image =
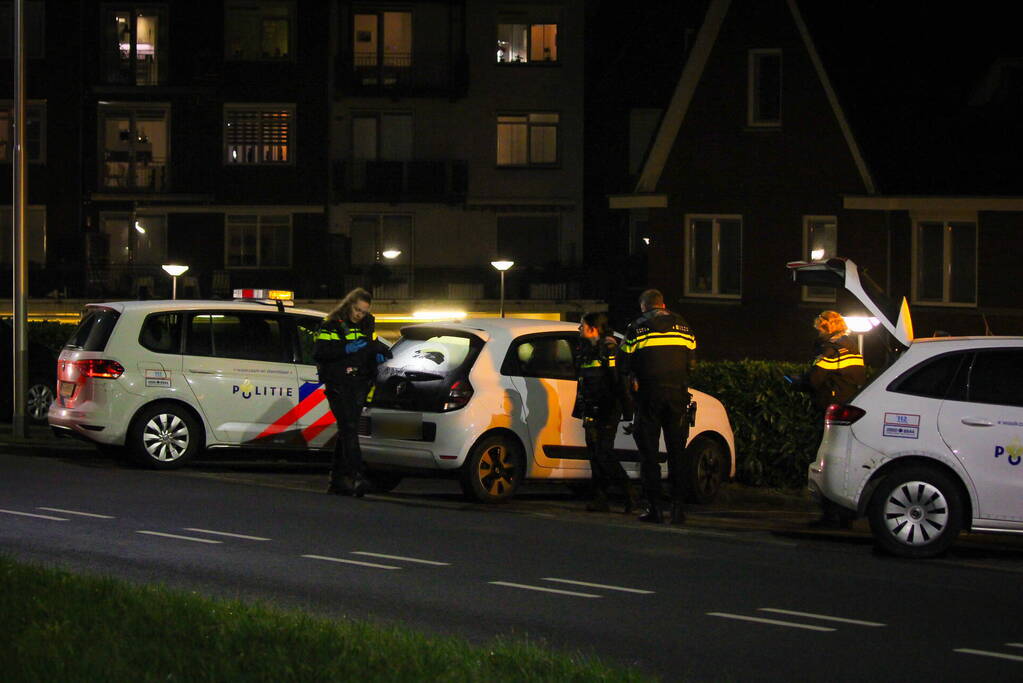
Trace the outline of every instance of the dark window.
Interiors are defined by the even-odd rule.
[[[315,336],[323,320],[319,318],[309,317],[292,317],[296,325],[298,348],[298,362],[302,364],[315,365],[315,360],[313,354],[315,342]]]
[[[180,353],[180,325],[181,315],[177,313],[163,313],[148,316],[143,324],[139,339],[140,344],[145,348],[158,353],[170,353],[175,354]]]
[[[899,377],[889,386],[889,390],[898,393],[907,394],[931,398],[944,399],[949,396],[949,388],[963,359],[970,354],[964,353],[953,353],[924,361]]]
[[[748,124],[754,126],[781,126],[781,103],[782,55],[780,50],[754,50],[750,52],[749,71],[749,101]]]
[[[969,375],[969,400],[980,403],[1015,406],[1023,406],[1023,349],[982,351],[977,353]]]
[[[512,346],[502,368],[503,374],[527,377],[570,380],[576,379],[573,357],[573,341],[563,337],[530,337]]]
[[[103,351],[120,315],[117,311],[107,308],[94,307],[87,308],[79,325],[66,344],[64,348],[87,351]]]
[[[225,57],[230,60],[261,61],[282,61],[292,59],[292,29],[294,9],[291,2],[246,2],[229,2],[225,9]]]
[[[194,315],[189,322],[187,340],[187,354],[194,355],[272,362],[290,362],[291,354],[287,348],[280,320],[275,316],[257,313],[233,313],[207,313]]]

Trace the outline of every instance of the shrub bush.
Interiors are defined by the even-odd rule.
[[[792,488],[805,486],[807,466],[814,459],[821,435],[820,415],[812,405],[809,395],[792,389],[782,376],[805,372],[809,365],[789,362],[744,360],[734,361],[700,362],[691,378],[691,386],[717,397],[726,408],[735,436],[737,480],[748,485]]]
[[[30,341],[39,343],[47,347],[57,355],[62,348],[77,327],[76,323],[68,323],[45,321],[29,321],[27,329],[27,334]]]

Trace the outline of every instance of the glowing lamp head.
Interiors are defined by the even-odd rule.
[[[492,261],[491,264],[493,267],[499,271],[506,271],[514,266],[514,261],[506,260],[499,260],[497,261]]]
[[[177,265],[169,264],[162,266],[163,270],[173,277],[177,277],[181,275],[186,272],[190,268],[186,265]]]
[[[402,250],[393,249],[389,249],[382,252],[382,256],[387,259],[394,259],[402,254]]]

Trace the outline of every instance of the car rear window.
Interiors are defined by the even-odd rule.
[[[964,359],[968,357],[970,353],[958,352],[943,355],[924,361],[900,376],[889,385],[889,390],[893,392],[931,398],[942,399],[949,397],[949,390]]]
[[[87,351],[103,351],[120,316],[118,311],[103,307],[89,307],[83,312],[81,322],[63,348]]]
[[[378,368],[377,385],[373,402],[375,406],[429,411],[438,409],[453,382],[468,375],[484,344],[482,340],[471,333],[441,328],[405,328],[402,336],[391,349],[392,358]]]

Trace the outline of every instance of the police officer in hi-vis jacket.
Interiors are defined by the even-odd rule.
[[[317,365],[319,380],[323,383],[330,408],[337,422],[337,433],[327,494],[363,496],[370,486],[365,477],[358,435],[358,421],[375,376],[376,366],[390,356],[388,348],[376,339],[374,318],[370,313],[372,295],[364,289],[356,288],[348,293],[338,306],[327,315],[316,334],[313,355]]]
[[[689,406],[691,397],[688,391],[689,373],[695,365],[696,339],[684,319],[665,308],[663,296],[656,288],[642,292],[639,301],[642,315],[629,326],[619,354],[619,369],[628,376],[635,403],[634,435],[641,459],[642,480],[648,508],[639,518],[643,522],[662,523],[659,439],[663,430],[668,457],[668,470],[671,487],[671,501],[670,521],[674,524],[684,523],[688,468],[685,451],[689,430]]]

